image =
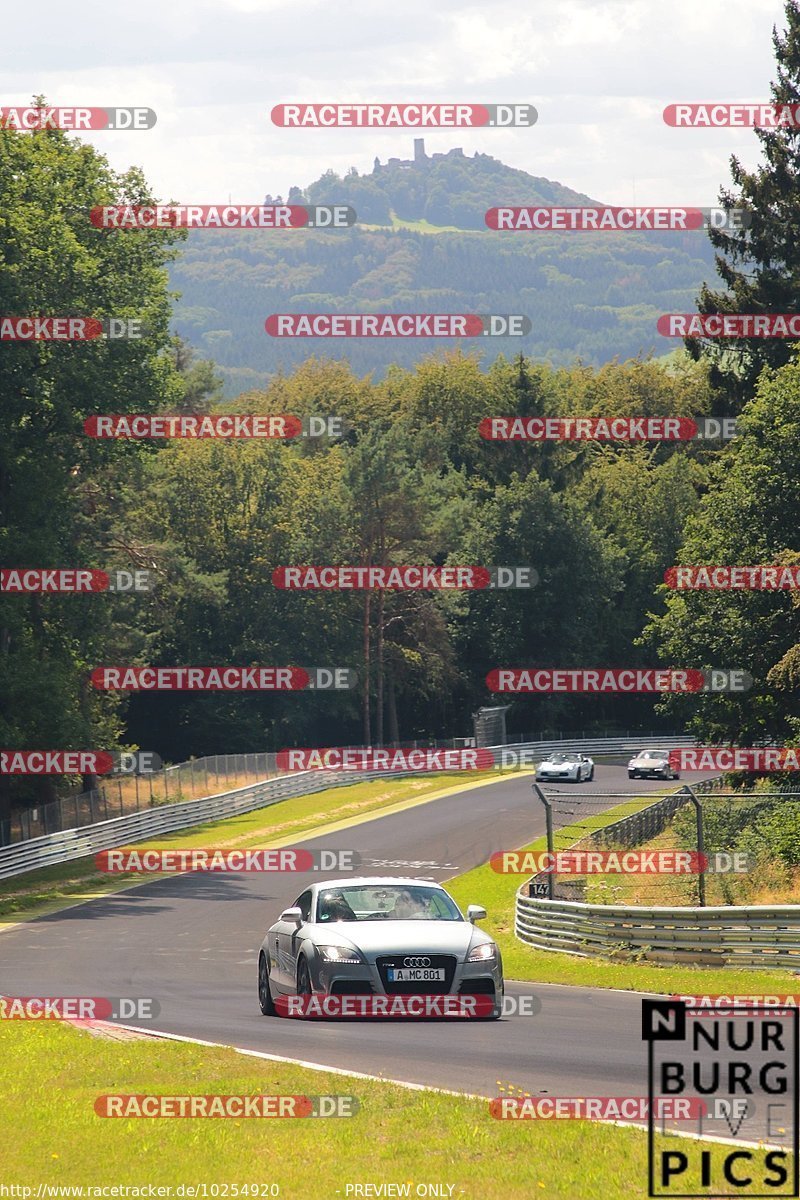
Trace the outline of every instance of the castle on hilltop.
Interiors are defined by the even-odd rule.
[[[395,157],[389,158],[386,165],[391,167],[410,168],[416,166],[422,166],[435,161],[451,157],[465,157],[462,147],[455,148],[446,153],[438,153],[428,156],[425,151],[424,138],[414,138],[414,160],[405,160]],[[374,160],[373,174],[377,172],[381,167],[380,159],[376,156]]]

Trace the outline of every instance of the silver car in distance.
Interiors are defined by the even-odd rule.
[[[538,765],[536,772],[536,781],[558,780],[575,782],[592,781],[594,777],[594,761],[587,756],[576,753],[554,753]]]
[[[666,780],[680,778],[680,773],[670,766],[669,752],[665,750],[643,750],[628,762],[628,778],[647,777],[661,778]]]
[[[486,916],[486,909],[470,904],[464,917],[449,894],[437,883],[413,878],[352,876],[309,886],[269,929],[260,948],[258,968],[259,1003],[263,1015],[276,1015],[275,999],[282,996],[311,995],[435,995],[491,997],[493,1004],[488,1019],[496,1019],[502,1012],[504,987],[501,954],[494,940],[473,924]]]

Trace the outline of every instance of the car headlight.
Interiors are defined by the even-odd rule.
[[[361,964],[365,962],[363,957],[357,949],[333,945],[317,946],[317,948],[322,958],[325,962],[340,963]]]
[[[496,948],[495,944],[490,942],[477,945],[470,952],[467,959],[468,962],[488,961],[496,958]]]

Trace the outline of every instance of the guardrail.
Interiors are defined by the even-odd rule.
[[[515,932],[518,938],[532,947],[587,957],[596,954],[612,958],[621,952],[650,961],[722,966],[800,968],[800,905],[685,908],[681,907],[635,907],[620,905],[594,905],[568,901],[532,899],[517,893]]]
[[[658,735],[613,737],[591,737],[579,739],[556,739],[519,743],[509,743],[503,747],[488,747],[492,750],[530,748],[544,753],[577,751],[590,754],[623,754],[637,750],[662,748],[669,749],[692,747],[696,745],[696,738],[686,735],[667,734]]]
[[[307,771],[295,773],[207,798],[161,806],[79,828],[57,832],[0,849],[0,880],[29,871],[89,856],[102,851],[148,839],[156,835],[175,831],[245,813],[291,798],[354,782],[353,774]],[[359,773],[356,782],[377,778],[380,773]]]
[[[214,796],[172,804],[163,804],[107,820],[49,834],[0,848],[0,880],[36,869],[92,855],[98,852],[150,838],[154,835],[172,832],[247,812],[293,797],[309,794],[335,786],[388,776],[399,777],[399,772],[348,772],[306,771],[281,776]],[[545,756],[555,750],[581,749],[590,753],[626,753],[636,749],[664,745],[664,739],[642,738],[606,738],[585,742],[575,740],[523,743],[502,747],[491,747],[496,762],[503,763],[503,752],[525,752],[537,756]],[[693,745],[694,739],[672,737],[666,739],[670,746]]]
[[[540,875],[524,883],[516,895],[515,934],[522,941],[535,948],[581,956],[634,957],[649,961],[714,966],[800,968],[800,905],[766,905],[705,907],[589,904],[575,899],[533,897],[524,892],[547,877]],[[625,845],[649,838],[663,816],[668,817],[691,798],[689,793],[679,791],[576,842],[575,846],[602,844],[611,838]],[[702,794],[712,791],[717,778],[692,785],[693,792]]]

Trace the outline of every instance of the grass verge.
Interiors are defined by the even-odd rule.
[[[0,1182],[37,1188],[38,1184],[69,1186],[279,1185],[282,1200],[335,1200],[346,1195],[347,1184],[409,1184],[412,1197],[417,1183],[453,1185],[451,1196],[503,1200],[511,1197],[602,1198],[606,1200],[646,1194],[647,1140],[643,1131],[571,1121],[498,1121],[489,1115],[487,1102],[346,1077],[245,1056],[228,1049],[149,1040],[123,1042],[99,1039],[60,1023],[0,1022],[0,1125],[5,1131]],[[353,1118],[276,1120],[238,1119],[101,1118],[93,1112],[96,1096],[105,1094],[356,1095],[361,1108]],[[683,1179],[688,1192],[699,1190],[697,1177]],[[715,1162],[720,1163],[725,1148],[708,1146]]]

